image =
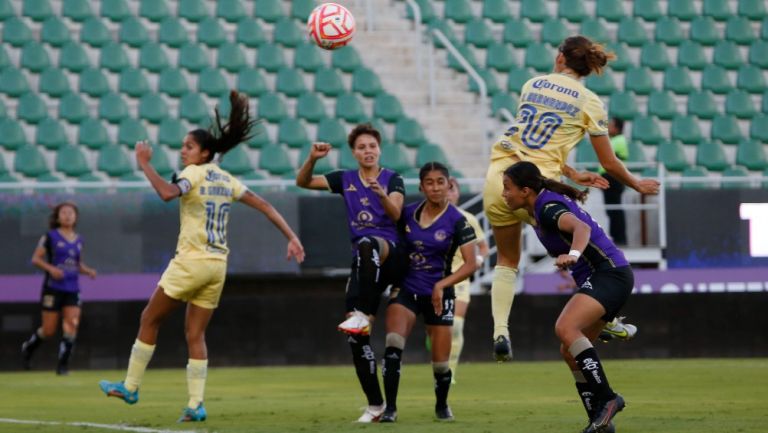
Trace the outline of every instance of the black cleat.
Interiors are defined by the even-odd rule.
[[[610,422],[608,426],[602,433],[615,433],[615,426],[613,422]],[[592,425],[591,421],[590,423],[583,431],[584,432],[582,433],[595,430],[589,430]]]
[[[513,356],[511,344],[508,338],[504,336],[498,336],[494,342],[494,357],[497,362],[503,362],[510,361]]]
[[[438,421],[448,421],[446,422],[454,421],[454,417],[450,408],[450,407],[446,406],[445,408],[436,408],[435,413],[436,417]]]
[[[612,421],[616,414],[622,410],[625,406],[625,402],[622,396],[618,394],[615,394],[614,398],[602,404],[601,408],[598,414],[592,422],[582,433],[609,433],[615,430]]]
[[[397,410],[386,409],[385,410],[380,417],[379,420],[380,423],[392,423],[396,422],[397,418]]]
[[[56,370],[56,374],[60,376],[65,376],[69,375],[69,370],[67,365],[58,365]]]

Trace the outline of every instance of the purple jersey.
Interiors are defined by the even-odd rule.
[[[558,220],[564,213],[571,213],[591,228],[590,241],[571,271],[576,283],[580,286],[597,270],[616,268],[630,265],[623,254],[606,235],[603,230],[592,217],[567,196],[543,189],[536,199],[534,210],[536,223],[535,231],[539,239],[551,256],[556,257],[563,254],[568,254],[571,249],[572,234],[561,231],[558,227]]]
[[[79,292],[79,277],[80,257],[82,246],[82,239],[78,234],[72,242],[66,238],[56,229],[52,229],[41,240],[42,246],[46,251],[48,263],[62,270],[64,274],[64,278],[60,280],[56,280],[46,273],[44,283],[44,287],[56,290],[68,292]]]
[[[365,181],[361,178],[358,170],[348,170],[344,171],[338,170],[325,175],[331,192],[341,194],[344,198],[347,211],[347,217],[352,243],[364,236],[376,236],[396,243],[399,239],[396,222],[387,216],[379,198],[367,185]],[[399,174],[387,169],[381,169],[377,178],[380,185],[385,189],[386,193],[399,192],[405,194],[404,183]]]
[[[402,285],[406,291],[419,295],[431,295],[435,284],[450,274],[452,260],[459,247],[476,239],[474,231],[464,216],[457,208],[450,204],[428,227],[422,227],[418,222],[425,202],[411,204],[405,207],[401,222],[404,230],[409,261],[409,266]]]

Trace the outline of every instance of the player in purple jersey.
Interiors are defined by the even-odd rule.
[[[402,284],[393,288],[386,316],[386,347],[383,363],[383,373],[386,398],[386,407],[380,422],[395,422],[397,418],[397,406],[396,402],[400,378],[401,362],[406,340],[413,328],[417,315],[422,314],[431,343],[431,354],[436,396],[435,414],[439,420],[453,420],[453,415],[447,403],[447,398],[451,383],[452,373],[449,366],[455,303],[454,284],[463,281],[474,273],[477,267],[474,246],[476,238],[475,232],[463,214],[448,199],[449,182],[450,176],[446,166],[436,162],[429,162],[422,167],[419,174],[421,190],[426,200],[406,206],[400,221],[400,226],[405,235],[409,264]],[[451,265],[457,249],[465,262],[452,274]]]
[[[23,368],[29,369],[32,355],[42,342],[55,334],[61,318],[63,332],[59,347],[58,362],[56,372],[60,375],[68,375],[68,363],[74,347],[81,313],[81,303],[79,291],[79,274],[83,273],[95,279],[97,273],[95,269],[88,267],[81,259],[83,242],[79,234],[75,232],[78,216],[78,210],[75,204],[70,202],[62,202],[55,207],[50,217],[49,230],[40,240],[31,260],[32,264],[45,272],[41,298],[42,316],[42,325],[21,345]]]
[[[381,136],[379,132],[369,124],[362,124],[354,128],[348,136],[348,143],[359,166],[357,170],[338,170],[322,175],[312,175],[316,161],[327,156],[331,149],[328,143],[314,143],[311,151],[295,178],[297,186],[308,189],[328,190],[344,197],[352,246],[353,259],[346,291],[346,305],[347,319],[338,326],[339,331],[347,333],[357,375],[369,405],[357,421],[365,423],[377,421],[384,409],[376,368],[375,354],[370,343],[370,325],[379,306],[382,292],[390,285],[398,282],[405,266],[405,258],[396,223],[400,218],[405,192],[403,180],[399,174],[379,166]]]
[[[633,273],[623,253],[617,248],[591,216],[579,207],[574,200],[584,201],[588,191],[581,191],[556,181],[543,177],[537,166],[530,162],[518,162],[504,171],[503,186],[503,198],[512,210],[524,209],[536,222],[536,234],[551,256],[556,257],[556,266],[560,269],[570,269],[579,289],[567,303],[556,322],[555,331],[561,343],[560,352],[576,380],[576,386],[589,418],[589,424],[583,433],[604,433],[614,431],[612,419],[625,405],[623,398],[611,389],[602,364],[592,343],[598,336],[605,325],[615,317],[626,302],[634,286]]]

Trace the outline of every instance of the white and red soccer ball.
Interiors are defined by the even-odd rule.
[[[310,39],[323,49],[332,50],[344,46],[350,42],[355,32],[355,21],[353,15],[344,7],[336,3],[323,3],[315,8],[310,15],[308,19],[307,26]]]

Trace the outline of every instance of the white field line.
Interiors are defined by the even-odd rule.
[[[174,430],[156,429],[141,427],[134,427],[117,424],[104,424],[85,422],[61,422],[49,421],[27,420],[0,418],[0,423],[22,424],[41,425],[72,426],[81,427],[89,427],[121,431],[143,433],[197,433],[196,431],[180,430]]]

